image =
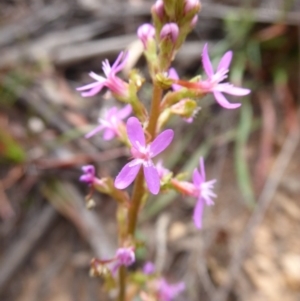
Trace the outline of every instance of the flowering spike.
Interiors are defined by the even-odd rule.
[[[143,166],[146,183],[150,192],[153,194],[158,194],[160,188],[160,184],[159,175],[157,169],[154,165],[151,159],[156,156],[166,148],[171,142],[173,138],[174,134],[173,130],[166,130],[159,134],[153,142],[148,145],[145,144],[145,138],[142,127],[139,121],[136,117],[130,117],[127,122],[127,129],[128,137],[132,145],[131,153],[134,159],[130,162],[126,164],[116,177],[115,182],[115,187],[119,189],[123,189],[129,186],[134,180],[139,170]]]

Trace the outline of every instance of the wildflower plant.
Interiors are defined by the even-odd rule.
[[[142,24],[137,31],[137,35],[144,47],[144,52],[153,86],[150,110],[147,110],[138,93],[145,80],[137,70],[130,71],[128,80],[123,79],[117,75],[125,67],[129,53],[121,52],[112,66],[107,60],[103,62],[104,76],[91,72],[90,77],[95,81],[77,89],[83,97],[95,96],[103,89],[108,89],[114,97],[122,103],[123,107],[111,107],[99,121],[99,125],[85,136],[89,138],[101,132],[104,140],[118,139],[130,149],[131,159],[113,177],[97,178],[95,168],[90,165],[82,167],[83,174],[79,180],[87,184],[91,191],[87,198],[88,202],[95,190],[108,195],[118,203],[117,223],[119,231],[118,235],[119,247],[109,259],[94,258],[91,263],[91,274],[103,278],[108,290],[118,288],[118,301],[133,300],[148,300],[171,301],[186,288],[183,282],[171,283],[155,271],[155,267],[150,261],[141,269],[135,268],[129,276],[129,269],[135,262],[135,253],[142,243],[136,239],[135,233],[139,214],[149,195],[159,195],[162,191],[173,190],[196,199],[192,219],[197,229],[202,228],[202,217],[205,206],[214,205],[213,199],[217,197],[213,190],[216,179],[207,181],[203,157],[199,159],[199,167],[195,166],[191,181],[183,180],[180,175],[175,175],[163,165],[163,161],[156,161],[155,157],[172,146],[172,142],[176,135],[173,130],[168,128],[168,122],[172,115],[177,115],[190,126],[199,110],[199,100],[211,92],[219,105],[226,109],[237,109],[241,103],[230,103],[222,93],[241,96],[251,93],[249,89],[236,87],[226,81],[233,53],[229,51],[224,54],[215,72],[209,57],[207,43],[202,50],[202,63],[205,74],[204,78],[198,76],[188,81],[180,79],[172,64],[177,52],[196,23],[201,6],[199,0],[157,0],[151,8],[153,24]],[[133,187],[131,195],[126,190],[132,183]]]

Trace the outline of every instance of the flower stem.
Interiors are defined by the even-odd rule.
[[[128,225],[127,232],[128,238],[134,237],[136,227],[141,203],[144,195],[144,176],[142,168],[141,168],[136,178],[134,185],[131,203],[128,214]],[[156,136],[156,131],[157,123],[160,112],[160,104],[162,96],[162,89],[154,83],[153,92],[149,122],[147,130],[150,135],[152,141]],[[126,293],[126,269],[123,265],[119,271],[119,292],[118,301],[125,301]]]
[[[126,295],[126,277],[127,271],[125,266],[121,266],[119,269],[119,290],[118,301],[125,301]]]
[[[136,227],[138,214],[140,206],[144,193],[144,188],[143,184],[144,178],[143,171],[141,168],[140,170],[135,181],[131,203],[131,206],[129,210],[128,217],[128,229],[127,234],[130,236],[134,236],[135,229]]]
[[[162,90],[159,86],[154,83],[153,90],[153,95],[151,104],[151,108],[149,122],[147,130],[148,132],[151,136],[151,140],[155,140],[154,139],[156,136],[156,129],[158,118],[160,114],[160,104],[162,96]]]

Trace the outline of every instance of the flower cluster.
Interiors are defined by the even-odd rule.
[[[91,262],[95,274],[103,276],[108,287],[120,286],[118,301],[127,301],[125,284],[133,286],[135,292],[140,285],[138,293],[142,300],[173,301],[185,288],[184,282],[170,284],[160,273],[156,272],[153,264],[149,262],[144,266],[143,271],[134,271],[136,277],[125,278],[124,268],[135,264],[135,252],[141,244],[135,237],[138,216],[149,194],[157,195],[169,190],[173,190],[196,199],[192,219],[196,228],[202,228],[202,219],[205,206],[211,206],[217,196],[213,190],[217,179],[207,180],[204,159],[200,158],[199,166],[195,167],[190,180],[166,168],[162,159],[157,160],[158,155],[176,150],[171,145],[175,135],[174,130],[168,128],[168,123],[174,114],[189,124],[185,125],[190,127],[199,111],[198,100],[211,93],[219,105],[226,109],[237,109],[242,103],[230,103],[223,94],[242,96],[250,94],[250,89],[237,87],[227,81],[233,52],[229,51],[224,54],[215,70],[208,54],[208,44],[204,45],[201,56],[203,68],[205,73],[204,77],[198,76],[190,80],[181,79],[171,64],[188,34],[196,24],[201,6],[199,0],[157,0],[151,9],[153,24],[145,23],[138,28],[137,35],[142,44],[153,86],[151,109],[147,110],[138,92],[145,80],[137,70],[132,70],[127,81],[117,75],[126,66],[129,52],[121,52],[112,66],[107,59],[102,64],[103,76],[90,72],[89,74],[95,81],[77,89],[83,97],[95,96],[105,88],[109,90],[116,100],[126,104],[122,107],[113,106],[98,120],[99,125],[84,136],[89,138],[101,132],[104,141],[109,141],[116,138],[126,146],[130,155],[129,161],[115,173],[114,177],[97,178],[93,165],[82,166],[81,181],[116,200],[117,206],[118,239],[119,245],[115,255],[109,260],[96,259]],[[125,190],[133,183],[132,193]],[[115,275],[120,271],[119,278]]]

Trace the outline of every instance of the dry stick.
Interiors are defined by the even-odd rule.
[[[250,246],[254,233],[260,223],[261,223],[278,187],[292,156],[295,151],[300,139],[300,131],[298,129],[289,134],[285,141],[281,151],[274,164],[269,177],[257,202],[257,206],[246,227],[245,232],[236,251],[233,256],[229,268],[229,276],[224,286],[220,288],[213,300],[218,301],[223,301],[227,300],[228,295],[235,279],[240,271],[243,260],[245,258],[247,251]]]

